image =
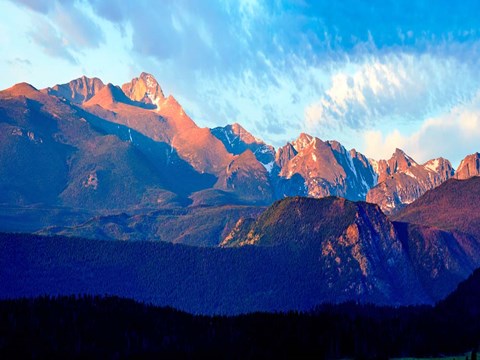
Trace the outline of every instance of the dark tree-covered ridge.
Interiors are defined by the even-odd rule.
[[[212,317],[193,315],[170,308],[160,308],[117,297],[83,296],[46,297],[0,301],[0,358],[120,358],[131,357],[156,358],[160,357],[217,358],[290,358],[295,357],[320,358],[376,358],[381,359],[410,356],[423,357],[466,354],[475,355],[480,341],[480,268],[452,294],[434,307],[428,306],[395,308],[349,303],[337,305],[323,305],[310,312],[264,313],[255,313],[231,317],[217,316]]]

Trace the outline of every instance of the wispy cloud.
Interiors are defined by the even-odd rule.
[[[332,74],[330,86],[317,101],[307,107],[305,111],[306,126],[311,129],[326,127],[359,129],[370,128],[383,121],[421,121],[427,117],[448,110],[454,105],[470,100],[480,86],[480,78],[477,74],[477,65],[466,63],[455,56],[444,54],[413,54],[400,53],[376,56],[368,55],[359,63],[348,62],[340,65],[336,73]],[[473,52],[472,56],[478,59],[478,54]]]
[[[87,14],[83,8],[73,1],[39,1],[21,0],[19,3],[32,11],[32,16],[31,28],[28,33],[31,39],[43,49],[50,56],[63,58],[74,64],[78,63],[75,54],[86,49],[99,47],[104,41],[104,35],[102,30],[94,20]]]
[[[30,60],[26,59],[24,59],[16,57],[12,60],[8,60],[8,63],[14,66],[20,65],[21,66],[31,66],[32,64]]]
[[[424,162],[435,157],[442,156],[451,160],[455,167],[465,155],[479,151],[480,125],[480,91],[468,103],[455,106],[451,110],[440,116],[429,118],[422,123],[419,129],[411,134],[403,134],[398,130],[393,130],[385,134],[378,130],[366,131],[363,136],[365,144],[365,153],[371,157],[380,158],[388,158],[393,152],[396,147],[402,148],[414,157],[418,162]]]
[[[45,53],[53,57],[60,57],[65,59],[71,63],[76,65],[77,61],[71,51],[68,47],[68,41],[48,22],[40,18],[35,25],[35,29],[29,32],[30,38],[42,48]]]

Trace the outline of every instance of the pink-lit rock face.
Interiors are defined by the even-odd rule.
[[[432,159],[423,164],[419,164],[398,148],[389,160],[381,160],[375,164],[379,178],[379,183],[367,192],[366,201],[378,204],[386,214],[391,214],[396,212],[417,199],[427,191],[436,187],[453,176],[454,172],[452,167],[449,161],[443,158]]]
[[[102,90],[105,85],[100,79],[96,78],[89,78],[83,75],[82,77],[71,81],[65,84],[56,85],[50,88],[43,89],[42,91],[48,94],[67,99],[73,103],[81,105],[92,98],[96,94],[101,90]]]
[[[196,170],[202,173],[218,174],[224,171],[229,162],[234,158],[228,153],[220,141],[211,134],[209,129],[203,129],[198,127],[172,95],[165,97],[159,85],[152,75],[142,73],[139,77],[122,86],[123,90],[110,84],[103,89],[85,104],[85,108],[99,116],[106,117],[110,121],[127,126],[156,141],[164,142],[172,147],[182,159],[189,163]]]
[[[128,133],[124,138],[137,147],[140,135],[170,149],[161,156],[172,165],[177,158],[199,175],[211,175],[208,187],[215,192],[219,190],[238,195],[243,201],[267,204],[276,199],[296,195],[316,197],[339,196],[352,200],[366,200],[378,204],[385,213],[392,214],[450,178],[454,174],[449,160],[441,158],[433,159],[423,164],[419,164],[400,149],[396,150],[390,159],[376,161],[369,159],[354,149],[348,150],[337,141],[325,141],[305,133],[276,150],[249,132],[237,123],[212,129],[198,127],[175,98],[171,95],[165,96],[157,80],[151,74],[144,73],[120,87],[110,84],[105,85],[100,79],[82,77],[65,84],[59,85],[39,91],[27,84],[19,84],[3,92],[5,96],[22,98],[24,108],[29,97],[44,105],[43,112],[61,120],[65,109],[81,122],[88,124],[94,117],[110,129],[124,127]],[[459,168],[457,178],[465,178],[479,173],[478,153],[466,158]],[[41,142],[46,140],[38,130],[18,127],[8,133],[26,133],[31,141]],[[70,131],[67,137],[72,139],[77,135]],[[191,186],[191,188],[203,188],[208,185]],[[79,108],[86,110],[84,114],[77,113]],[[90,142],[85,148],[94,149]],[[103,183],[100,176],[98,180],[101,188]],[[177,172],[183,175],[183,169]],[[60,131],[57,137],[63,136]]]
[[[160,86],[157,81],[152,75],[142,72],[139,77],[132,79],[132,81],[123,85],[122,84],[122,89],[125,94],[131,99],[135,101],[143,102],[156,105],[158,108],[158,104],[165,99],[164,94]]]
[[[373,168],[365,157],[354,150],[348,151],[339,143],[335,141],[323,141],[318,138],[302,133],[296,140],[277,150],[276,161],[280,169],[280,178],[290,179],[297,175],[304,179],[305,189],[308,195],[314,197],[323,197],[331,195],[340,196],[356,200],[364,199],[367,192],[376,182],[376,175]]]
[[[460,179],[466,179],[471,177],[480,175],[480,154],[479,152],[466,156],[461,162],[455,174],[455,178]]]

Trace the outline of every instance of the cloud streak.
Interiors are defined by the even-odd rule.
[[[53,57],[59,57],[65,59],[74,65],[78,63],[76,55],[86,49],[97,48],[104,42],[105,37],[101,28],[78,4],[73,1],[40,1],[22,0],[19,3],[32,11],[32,16],[31,29],[28,33],[31,39],[43,49],[45,53]]]
[[[427,119],[414,134],[405,135],[396,129],[384,135],[379,130],[372,130],[364,132],[365,151],[367,155],[377,158],[389,158],[396,147],[404,149],[419,162],[425,162],[435,157],[442,156],[449,159],[456,168],[465,155],[478,151],[478,140],[480,136],[480,91],[468,103],[455,106],[449,111],[439,116]]]
[[[45,53],[53,57],[59,57],[64,59],[68,61],[73,64],[76,64],[77,62],[74,56],[67,46],[68,43],[65,37],[64,37],[49,23],[43,19],[39,19],[34,30],[30,31],[29,35],[32,40],[42,48]]]
[[[477,65],[468,64],[453,56],[426,54],[410,54],[401,53],[382,56],[369,56],[361,63],[347,63],[332,75],[330,86],[317,101],[307,107],[305,111],[305,120],[308,128],[323,127],[362,129],[371,128],[385,121],[420,121],[431,115],[447,111],[456,104],[470,100],[480,86],[480,79],[477,75]]]

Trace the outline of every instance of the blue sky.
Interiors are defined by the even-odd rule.
[[[174,95],[199,125],[213,127],[237,121],[257,136],[278,147],[304,131],[326,140],[335,139],[374,158],[387,158],[399,146],[420,162],[439,156],[448,157],[455,166],[467,154],[480,150],[480,2],[464,0],[458,5],[451,1],[330,1],[190,0],[137,1],[105,0],[26,0],[16,1],[0,0],[0,88],[6,88],[17,82],[26,81],[39,88],[65,82],[83,75],[100,77],[104,82],[122,84],[146,70],[155,76],[166,93]]]

